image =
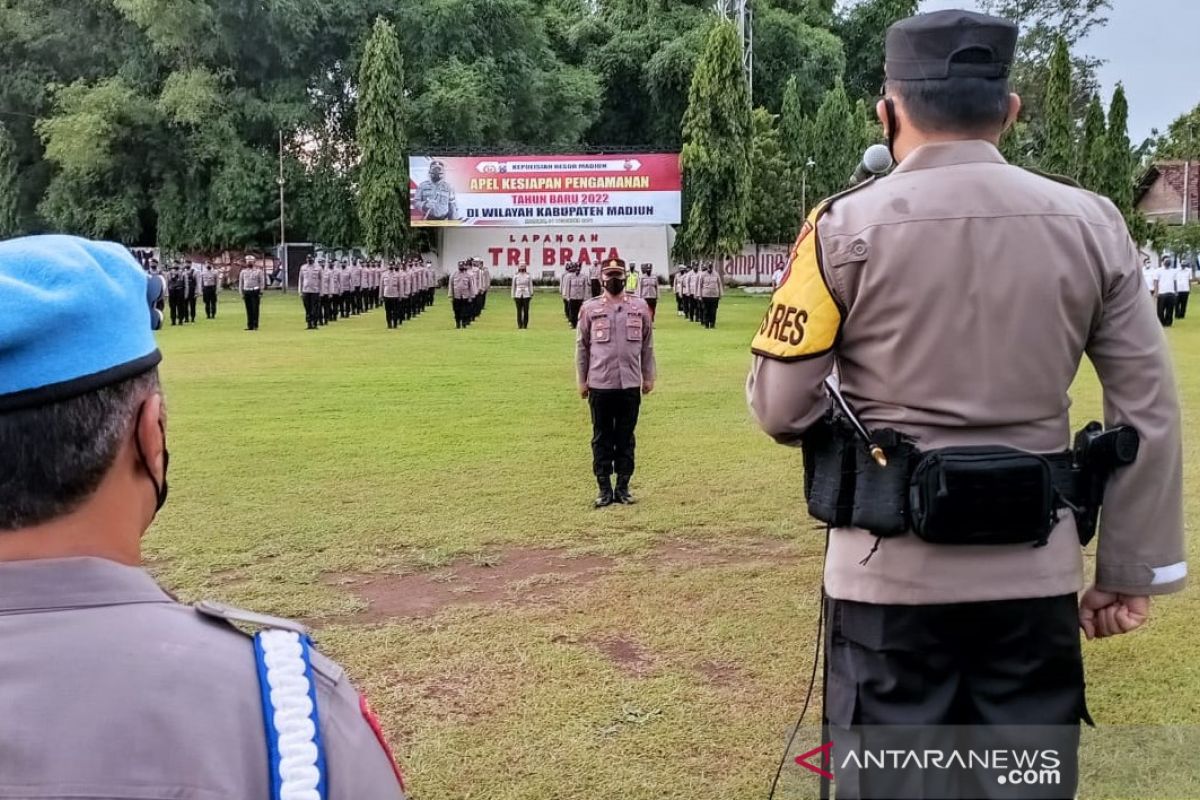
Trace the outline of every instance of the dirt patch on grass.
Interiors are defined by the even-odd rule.
[[[740,668],[730,663],[707,660],[697,665],[696,669],[712,686],[725,687],[737,684],[743,676]]]
[[[621,671],[631,676],[640,677],[647,675],[654,669],[655,659],[638,643],[622,635],[613,636],[589,640],[590,644],[594,647]]]
[[[526,604],[546,601],[570,588],[596,580],[614,564],[613,558],[598,556],[571,557],[555,549],[511,549],[494,559],[464,562],[429,571],[405,575],[353,574],[335,574],[323,578],[327,584],[352,591],[368,603],[368,609],[352,618],[358,622],[379,622],[395,618],[422,618],[431,616],[448,607],[471,604]]]

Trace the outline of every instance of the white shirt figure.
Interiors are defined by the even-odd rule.
[[[784,270],[781,266],[773,272],[772,277],[772,284],[773,288],[778,288],[782,280],[784,274]]]
[[[1191,268],[1187,266],[1181,266],[1175,270],[1175,291],[1178,293],[1190,292]]]

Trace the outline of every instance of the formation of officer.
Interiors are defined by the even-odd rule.
[[[676,298],[677,314],[706,328],[715,328],[719,303],[724,291],[724,282],[720,273],[712,262],[699,263],[693,262],[686,265],[680,265],[676,272],[672,284]]]
[[[581,308],[589,295],[589,280],[583,273],[583,266],[577,262],[570,262],[564,265],[564,272],[560,280],[560,286],[564,299],[564,309],[568,323],[573,330],[577,328]]]
[[[144,798],[327,798],[331,800],[403,800],[403,783],[371,712],[340,666],[316,651],[303,625],[211,603],[183,606],[142,569],[141,541],[168,497],[167,417],[157,371],[161,358],[150,326],[161,319],[148,310],[160,291],[124,247],[63,236],[37,236],[0,242],[0,406],[0,449],[5,459],[0,501],[0,697],[6,721],[0,728],[3,794],[11,797]],[[44,325],[50,317],[75,320],[73,325]]]
[[[258,331],[262,293],[266,285],[266,274],[253,255],[247,255],[242,269],[238,278],[238,286],[243,298],[247,320],[247,331]]]
[[[1162,257],[1158,267],[1147,267],[1144,273],[1146,284],[1155,302],[1158,317],[1162,327],[1171,327],[1176,319],[1183,320],[1186,316],[1191,284],[1194,278],[1191,266],[1168,255]]]
[[[308,328],[315,329],[339,320],[363,314],[382,306],[387,327],[391,329],[416,316],[432,304],[437,279],[431,264],[413,256],[396,259],[334,259],[322,254],[308,258],[300,273],[299,286]]]
[[[533,294],[533,277],[529,272],[527,264],[520,264],[512,280],[511,293],[516,309],[517,329],[527,329],[529,324],[529,315]]]
[[[194,321],[195,289],[197,277],[190,266],[175,261],[168,270],[167,281],[168,301],[171,325],[182,325]],[[191,299],[189,311],[189,297]]]
[[[856,769],[850,751],[894,747],[953,748],[947,726],[970,726],[975,748],[1014,745],[992,726],[1022,726],[1022,743],[1058,751],[1062,780],[1029,796],[1072,798],[1076,793],[1079,722],[1088,720],[1079,629],[1089,638],[1128,633],[1147,622],[1151,596],[1180,591],[1186,580],[1179,405],[1170,354],[1142,278],[1140,258],[1119,210],[1106,198],[1005,163],[997,144],[1021,108],[1007,81],[1019,33],[1011,22],[966,11],[941,11],[901,20],[887,31],[884,96],[876,109],[897,165],[893,173],[818,204],[806,222],[755,338],[746,395],[760,426],[780,443],[804,447],[809,512],[829,525],[825,581],[826,710],[838,798],[866,798],[1021,796],[1021,787],[981,786],[978,771]],[[1091,359],[1103,389],[1106,428],[1089,426],[1070,448],[1069,390],[1084,355]],[[1092,586],[1086,590],[1081,543],[1089,540],[1103,496]],[[878,726],[904,725],[908,738],[897,742]]]
[[[630,504],[635,502],[630,492],[630,482],[635,470],[635,431],[639,415],[642,395],[652,392],[656,378],[656,366],[653,342],[653,316],[645,300],[625,293],[626,265],[620,258],[604,262],[601,272],[604,294],[584,303],[580,311],[576,339],[576,369],[578,389],[582,398],[588,400],[593,428],[592,446],[593,470],[600,491],[594,503],[598,509],[616,503]]]
[[[636,293],[649,307],[652,319],[655,319],[657,303],[659,296],[659,285],[657,279],[652,273],[652,264],[646,263],[641,265],[641,278],[636,284]]]

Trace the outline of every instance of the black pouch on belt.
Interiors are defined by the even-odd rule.
[[[888,465],[881,467],[874,459],[868,448],[860,443],[855,448],[855,465],[856,479],[851,526],[869,531],[876,536],[884,538],[898,536],[907,532],[911,526],[907,510],[909,481],[918,452],[910,439],[891,429],[878,429],[871,434],[871,441],[883,449]]]
[[[854,493],[854,445],[850,437],[838,428],[840,423],[827,416],[806,431],[803,438],[804,488],[809,514],[816,519],[834,527],[846,527],[850,522]]]
[[[913,529],[917,536],[930,543],[983,545],[1033,543],[1039,546],[1045,543],[1056,521],[1055,509],[1056,501],[1050,461],[1039,455],[1010,448],[984,447],[945,448],[929,452],[922,457],[912,475],[909,494]]]

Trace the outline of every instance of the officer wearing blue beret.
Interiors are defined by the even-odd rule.
[[[153,307],[163,289],[122,246],[63,236],[39,236],[0,242],[0,623],[0,710],[0,795],[20,797],[165,798],[322,798],[326,800],[403,800],[403,785],[369,708],[337,665],[314,650],[301,625],[207,602],[191,608],[174,601],[141,567],[141,539],[167,498],[168,455],[165,410],[157,372],[161,358],[151,329],[162,321]],[[232,620],[259,628],[252,638],[230,625]]]

